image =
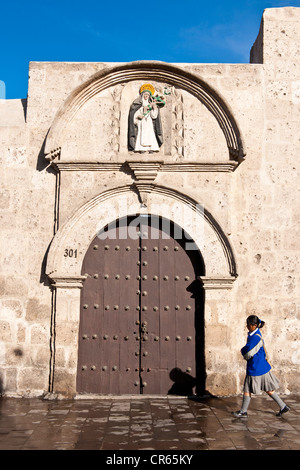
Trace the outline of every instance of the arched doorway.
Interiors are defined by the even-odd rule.
[[[81,294],[77,379],[77,393],[122,394],[164,394],[171,393],[185,395],[203,393],[205,380],[204,351],[204,292],[197,278],[205,274],[203,259],[192,239],[177,225],[162,217],[145,214],[134,217],[125,217],[104,227],[91,243],[85,255],[82,267],[82,275],[86,275]]]

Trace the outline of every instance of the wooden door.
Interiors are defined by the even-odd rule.
[[[152,216],[141,216],[136,219],[121,221],[107,228],[93,241],[86,254],[81,272],[88,276],[83,286],[81,300],[77,385],[78,393],[121,394],[165,394],[170,393],[188,395],[193,393],[203,379],[203,348],[198,346],[203,343],[203,294],[197,276],[203,274],[203,262],[198,250],[186,251],[187,240],[177,228],[164,219]]]

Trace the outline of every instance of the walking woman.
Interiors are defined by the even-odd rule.
[[[262,391],[265,391],[278,405],[280,409],[276,416],[280,416],[289,411],[290,408],[284,403],[275,391],[279,385],[278,381],[274,374],[271,371],[271,366],[267,360],[263,341],[260,329],[264,326],[265,322],[261,320],[255,315],[252,315],[247,318],[247,327],[249,331],[246,345],[240,350],[247,363],[246,377],[244,383],[244,390],[242,406],[240,410],[232,413],[235,417],[242,418],[247,418],[247,411],[251,398],[251,393],[258,394]]]

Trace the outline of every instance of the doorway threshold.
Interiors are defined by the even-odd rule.
[[[136,394],[114,395],[91,394],[90,394],[89,393],[85,394],[76,394],[73,399],[80,400],[94,399],[97,400],[106,400],[104,399],[111,400],[126,400],[139,399],[137,400],[144,399],[158,399],[179,398],[179,396],[169,395],[162,395],[156,394],[152,395],[140,394]],[[186,397],[180,397],[183,398],[188,398]]]

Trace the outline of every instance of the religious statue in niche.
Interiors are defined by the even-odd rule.
[[[160,113],[160,109],[166,104],[165,97],[168,93],[165,88],[163,95],[156,94],[154,87],[150,84],[143,84],[140,89],[140,95],[132,104],[129,111],[128,128],[128,150],[136,152],[158,152],[163,142],[163,133]]]

